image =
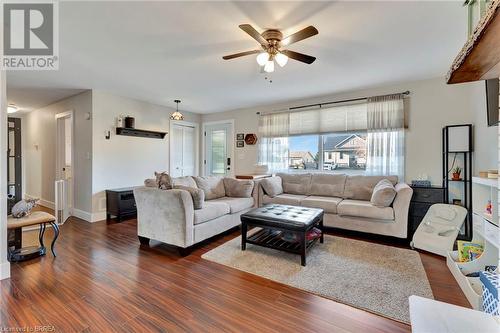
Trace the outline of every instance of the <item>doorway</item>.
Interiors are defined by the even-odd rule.
[[[74,194],[73,171],[74,161],[73,138],[74,122],[73,111],[67,111],[67,112],[56,114],[56,129],[57,133],[56,142],[56,172],[55,195],[57,223],[61,224],[64,223],[73,213],[73,200]]]
[[[8,117],[8,134],[7,138],[8,146],[7,157],[8,161],[7,166],[7,177],[8,181],[7,198],[7,204],[8,214],[10,214],[13,206],[18,202],[22,200],[22,171],[21,132],[21,118],[14,118]]]
[[[199,137],[198,124],[182,121],[171,121],[170,126],[170,173],[172,177],[193,176],[198,176],[198,157],[199,153],[198,148]]]
[[[208,176],[212,175],[217,176],[233,176],[233,170],[232,166],[233,156],[233,134],[234,121],[225,121],[223,122],[219,122],[205,123],[203,127],[204,137],[204,174]]]

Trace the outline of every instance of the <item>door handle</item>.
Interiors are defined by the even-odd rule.
[[[231,158],[227,158],[227,165],[230,166],[231,164]]]

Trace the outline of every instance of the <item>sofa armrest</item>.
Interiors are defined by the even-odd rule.
[[[405,183],[399,183],[395,185],[395,187],[397,193],[395,199],[393,203],[393,207],[395,216],[395,222],[405,227],[405,231],[404,236],[406,237],[408,234],[408,216],[410,203],[413,193],[413,189]]]
[[[155,188],[140,187],[133,190],[137,208],[138,235],[180,247],[187,247],[193,245],[194,233],[193,225],[194,217],[194,210],[192,198],[189,192],[180,189],[166,190]]]

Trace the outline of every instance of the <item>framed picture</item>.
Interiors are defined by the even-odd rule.
[[[244,142],[243,140],[240,140],[236,141],[236,147],[239,148],[243,148],[244,146]]]
[[[242,133],[238,133],[236,136],[236,140],[244,140],[244,134]]]

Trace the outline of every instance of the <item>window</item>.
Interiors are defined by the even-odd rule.
[[[367,132],[356,132],[354,133],[335,133],[323,135],[321,137],[321,148],[323,152],[324,159],[323,164],[323,170],[330,171],[336,171],[347,174],[364,174],[366,167],[367,139]]]
[[[367,132],[357,132],[355,133],[336,133],[317,135],[305,135],[289,137],[288,146],[287,168],[289,171],[306,170],[311,171],[315,170],[330,171],[336,171],[348,174],[360,174],[364,173],[366,166],[367,136]]]
[[[383,96],[370,97],[366,101],[352,104],[338,104],[328,107],[315,107],[300,111],[280,112],[261,116],[259,122],[259,132],[261,136],[259,155],[259,163],[268,165],[271,172],[303,170],[337,171],[341,173],[352,174],[397,175],[404,178],[404,112],[403,93]]]
[[[319,147],[318,143],[321,137],[317,135],[306,135],[304,136],[294,136],[289,138],[289,146],[288,165],[288,169],[293,170],[318,170],[320,160]]]

